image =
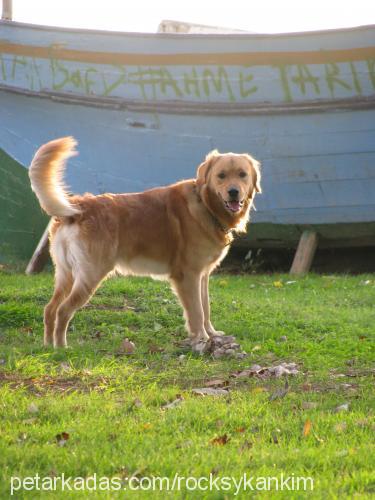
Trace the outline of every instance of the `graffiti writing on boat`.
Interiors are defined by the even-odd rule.
[[[93,64],[55,59],[37,59],[33,57],[0,53],[0,83],[35,91],[43,91],[68,92],[80,95],[108,97],[118,97],[148,101],[169,100],[205,102],[289,102],[327,98],[344,98],[372,94],[375,87],[375,59],[351,62],[333,62],[325,64],[289,64],[253,66],[159,66],[155,67]]]

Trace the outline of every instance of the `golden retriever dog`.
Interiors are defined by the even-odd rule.
[[[75,154],[76,141],[71,136],[45,143],[35,154],[29,170],[31,185],[42,207],[54,219],[50,231],[50,249],[55,268],[55,286],[53,295],[44,312],[44,345],[67,346],[67,327],[76,310],[87,302],[103,279],[112,272],[168,279],[181,302],[192,347],[202,353],[209,338],[224,333],[216,331],[211,322],[208,285],[210,274],[226,255],[234,233],[245,230],[255,193],[261,191],[259,163],[248,154],[220,153],[216,150],[211,152],[199,166],[196,179],[185,180],[169,186],[151,189],[141,193],[69,196],[63,182],[63,173],[66,160]]]

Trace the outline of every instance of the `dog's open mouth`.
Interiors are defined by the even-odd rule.
[[[243,201],[237,201],[231,200],[233,201],[224,201],[224,204],[227,210],[228,210],[231,212],[235,213],[241,210],[243,206]]]

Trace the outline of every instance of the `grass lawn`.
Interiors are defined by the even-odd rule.
[[[118,278],[107,281],[87,306],[77,314],[70,327],[68,349],[55,351],[42,347],[42,310],[52,291],[52,275],[48,273],[32,277],[1,271],[0,279],[0,498],[9,498],[11,476],[72,477],[117,479],[122,488],[126,484],[124,478],[134,476],[147,488],[151,477],[209,477],[222,479],[228,475],[239,481],[243,474],[255,478],[250,486],[266,487],[261,477],[312,477],[314,492],[288,491],[240,491],[237,497],[280,498],[370,498],[375,494],[374,401],[373,376],[375,316],[375,275],[348,277],[310,275],[301,279],[280,275],[231,276],[220,274],[213,277],[211,287],[213,321],[216,327],[236,336],[249,356],[243,360],[213,359],[184,352],[177,342],[185,336],[181,311],[167,284],[146,279]],[[233,498],[236,489],[233,483],[213,483],[213,491],[188,491],[181,482],[182,492],[110,491],[49,493],[18,491],[15,498],[149,498]],[[281,362],[296,362],[301,374],[288,378],[289,387],[285,390],[285,378],[233,377],[233,373],[252,365],[275,366]],[[205,387],[212,379],[217,386],[227,386],[229,392],[220,396],[198,396],[191,389]],[[133,355],[121,354],[121,343],[126,337],[137,345]],[[162,407],[175,400],[169,409]]]

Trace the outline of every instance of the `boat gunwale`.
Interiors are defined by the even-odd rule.
[[[350,32],[371,30],[375,28],[375,24],[362,25],[349,27],[345,27],[295,32],[261,33],[198,33],[173,33],[116,31],[102,30],[98,29],[67,27],[54,26],[20,22],[1,19],[0,26],[10,26],[18,28],[24,28],[42,31],[51,31],[75,33],[80,34],[94,34],[109,36],[123,35],[136,38],[144,37],[149,38],[194,39],[200,38],[239,39],[245,39],[252,38],[256,39],[267,38],[275,39],[280,38],[313,36],[344,34]]]
[[[52,101],[70,105],[80,105],[99,108],[140,112],[157,112],[167,114],[190,114],[199,115],[203,114],[218,115],[230,115],[234,116],[241,115],[260,115],[306,113],[354,110],[365,110],[375,108],[375,96],[366,96],[337,99],[313,100],[273,104],[269,102],[255,103],[244,103],[210,102],[180,101],[176,100],[150,101],[117,97],[87,96],[67,92],[41,91],[36,91],[0,84],[0,92],[7,92],[33,98],[48,99]]]

